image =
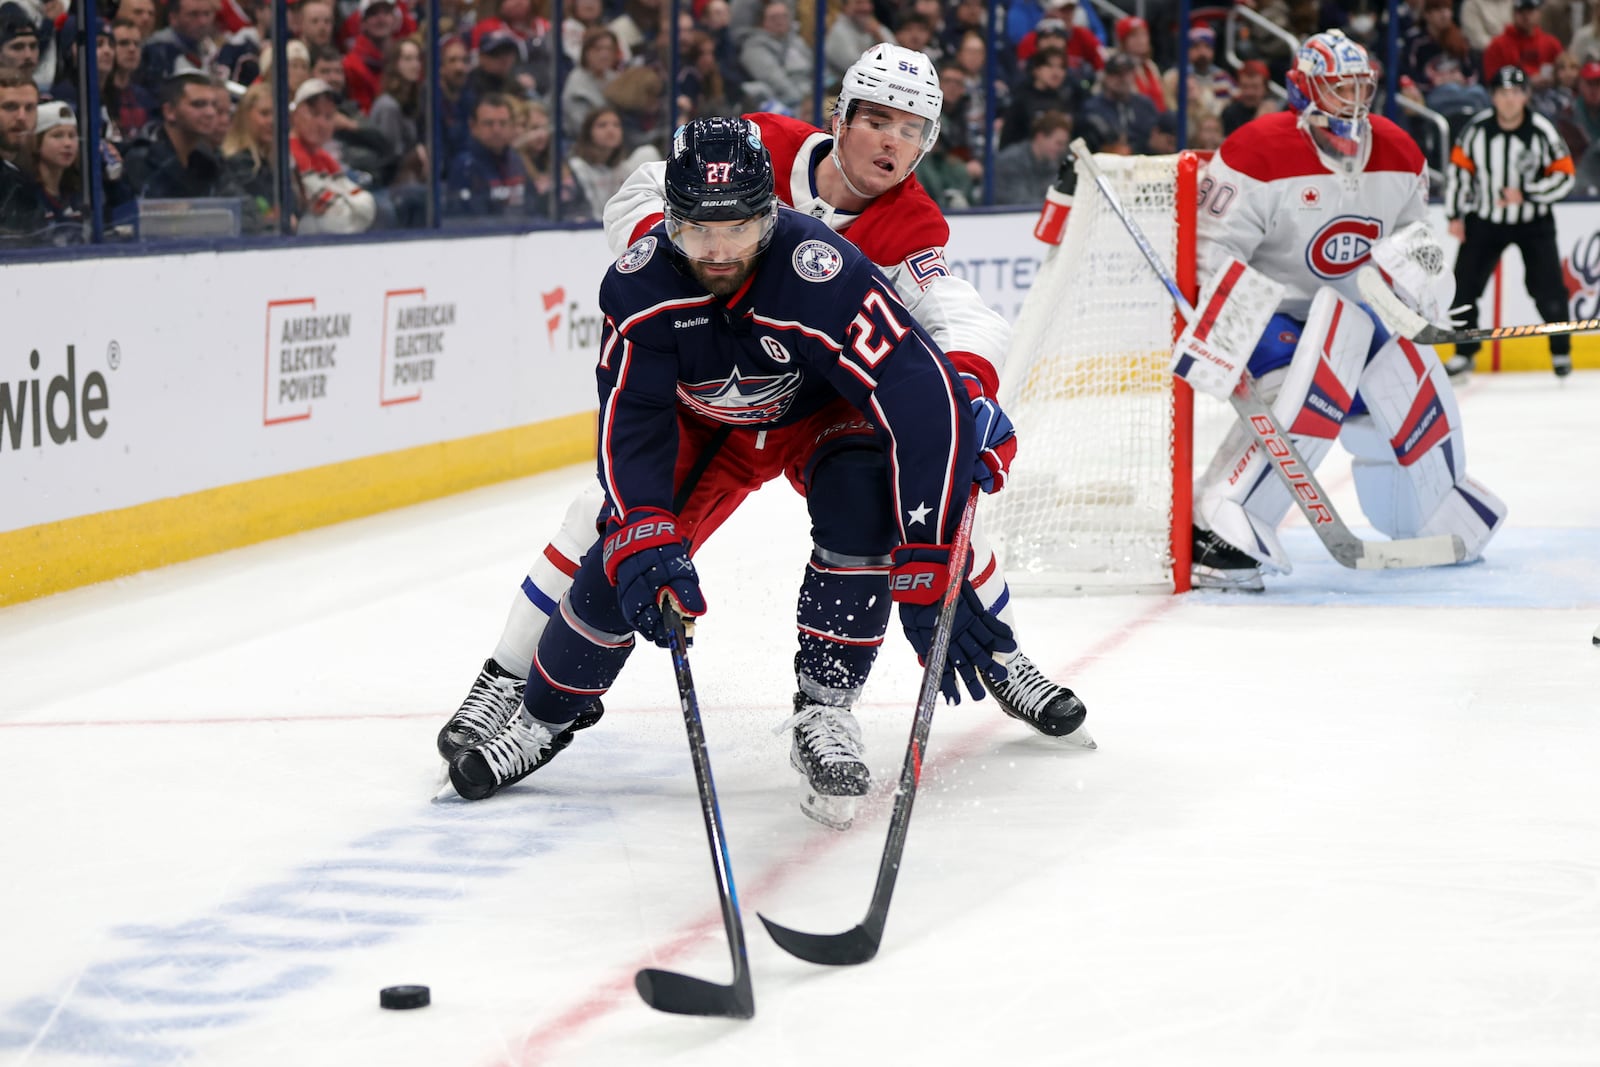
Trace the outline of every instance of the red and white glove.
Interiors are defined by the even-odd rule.
[[[976,429],[977,447],[972,479],[985,493],[992,494],[1004,488],[1017,447],[1014,425],[992,397],[997,388],[997,379],[991,364],[972,353],[954,352],[946,354],[956,367],[969,396]]]

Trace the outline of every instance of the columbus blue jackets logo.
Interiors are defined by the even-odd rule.
[[[1339,216],[1322,227],[1309,241],[1306,252],[1307,265],[1318,276],[1325,279],[1338,279],[1352,272],[1369,258],[1373,245],[1382,237],[1382,223],[1371,217]]]
[[[843,258],[838,250],[826,242],[818,240],[809,240],[802,243],[795,249],[792,260],[795,271],[803,279],[812,282],[823,282],[835,276],[842,268]]]
[[[714,421],[736,425],[754,424],[778,419],[785,413],[800,389],[802,376],[796,371],[775,375],[743,375],[735,367],[727,378],[697,383],[678,383],[677,392],[678,399],[694,413]]]
[[[616,265],[618,272],[626,274],[636,272],[648,263],[656,249],[656,238],[650,235],[646,235],[629,247],[617,261]]]

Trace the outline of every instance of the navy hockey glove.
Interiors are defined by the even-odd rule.
[[[969,581],[963,578],[956,602],[949,649],[940,684],[941,691],[951,703],[961,702],[955,674],[959,673],[974,699],[982,699],[985,692],[979,672],[996,681],[1005,679],[1007,670],[993,659],[995,653],[1012,653],[1017,648],[1009,627],[985,609]],[[926,664],[948,579],[950,545],[906,544],[893,550],[890,595],[899,603],[902,625],[921,662]]]
[[[619,607],[628,624],[658,646],[667,647],[670,640],[660,607],[662,596],[671,596],[679,614],[687,619],[704,614],[706,606],[686,541],[679,535],[677,516],[658,508],[634,508],[619,519],[611,518],[603,545],[603,565],[608,580],[616,587]]]
[[[973,479],[985,493],[992,494],[1005,487],[1010,464],[1016,453],[1017,441],[1013,423],[995,401],[982,395],[972,398],[971,405],[976,429],[977,452],[975,457]]]

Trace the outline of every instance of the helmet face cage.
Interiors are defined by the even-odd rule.
[[[776,223],[777,204],[771,160],[754,123],[742,118],[715,117],[691,121],[675,131],[665,176],[665,227],[673,246],[687,258],[709,262],[734,262],[765,249]],[[731,223],[712,227],[706,223]]]
[[[836,111],[846,124],[851,123],[858,103],[870,102],[912,114],[925,120],[918,157],[932,149],[937,140],[944,96],[933,63],[925,54],[896,45],[885,43],[873,46],[848,68],[842,80]]]
[[[1295,66],[1288,75],[1289,105],[1301,114],[1304,123],[1321,131],[1325,136],[1315,137],[1319,145],[1344,156],[1356,156],[1367,140],[1368,116],[1376,88],[1376,78],[1365,50],[1337,29],[1309,37],[1297,54]]]

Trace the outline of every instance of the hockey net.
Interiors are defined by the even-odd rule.
[[[1001,385],[1000,402],[1016,426],[1020,445],[1006,490],[985,503],[989,536],[1005,560],[1008,583],[1019,593],[1059,594],[1092,591],[1185,591],[1189,579],[1191,490],[1196,458],[1206,460],[1234,418],[1226,404],[1201,396],[1196,430],[1196,399],[1168,370],[1178,319],[1174,302],[1092,180],[1081,178],[1062,243],[1049,251],[1018,317]],[[1199,157],[1187,153],[1158,157],[1096,156],[1122,204],[1169,266],[1189,300],[1195,299],[1194,214]]]

